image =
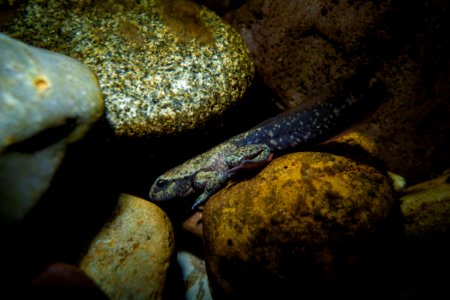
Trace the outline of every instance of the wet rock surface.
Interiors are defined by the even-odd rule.
[[[187,300],[195,299],[200,300],[207,300],[212,298],[208,282],[208,279],[204,260],[187,251],[179,251],[177,254],[177,261],[180,266],[186,291],[185,298]]]
[[[341,78],[348,78],[357,66],[368,62],[377,64],[379,58],[386,53],[378,53],[395,34],[391,19],[400,5],[387,1],[339,1],[317,0],[299,2],[290,0],[276,1],[264,1],[256,0],[247,2],[237,9],[228,13],[225,17],[243,36],[255,58],[256,69],[263,79],[278,97],[276,99],[282,107],[293,107],[306,102],[328,90]]]
[[[403,191],[404,195],[400,198],[401,206],[401,210],[404,218],[405,232],[408,238],[413,239],[446,239],[450,230],[450,172],[447,172],[446,174],[425,182],[409,187]]]
[[[82,138],[103,113],[103,98],[95,76],[88,68],[72,58],[56,53],[30,46],[0,33],[0,108],[0,199],[0,218],[2,224],[12,223],[21,220],[39,200],[48,187],[65,154],[67,145]]]
[[[449,75],[448,52],[449,28],[444,24],[449,12],[449,5],[444,1],[427,1],[412,4],[406,1],[331,1],[327,0],[297,1],[270,1],[252,0],[227,13],[225,17],[242,35],[255,59],[255,67],[259,75],[275,95],[274,100],[280,107],[287,108],[314,101],[322,95],[330,93],[341,78],[350,78],[357,66],[368,64],[381,73],[391,96],[370,120],[365,123],[361,131],[376,144],[376,156],[386,163],[389,169],[403,176],[412,184],[438,176],[447,168],[450,163],[447,153],[449,148],[447,137],[450,133],[447,119],[450,109],[448,88]]]
[[[243,175],[213,198],[204,211],[190,212],[189,198],[161,204],[174,228],[175,252],[188,253],[181,267],[173,255],[156,290],[164,290],[163,299],[182,299],[189,295],[205,296],[206,281],[202,260],[206,257],[214,299],[243,295],[249,298],[292,298],[288,291],[301,298],[336,297],[340,295],[356,299],[435,299],[448,298],[449,267],[447,179],[442,171],[449,168],[448,77],[448,3],[442,0],[418,2],[404,1],[220,1],[198,0],[225,16],[246,41],[256,64],[257,76],[242,106],[228,112],[232,118],[216,127],[208,125],[192,135],[174,137],[167,143],[162,136],[136,147],[135,140],[111,141],[102,124],[66,149],[59,144],[45,143],[45,148],[8,146],[8,171],[0,180],[0,194],[15,184],[25,166],[30,170],[29,178],[40,179],[43,175],[34,171],[51,160],[59,166],[42,200],[15,226],[0,228],[2,236],[1,256],[5,258],[1,271],[4,296],[9,290],[16,299],[31,285],[49,282],[47,275],[54,274],[55,261],[77,266],[90,242],[100,230],[107,231],[114,211],[119,192],[146,198],[151,182],[163,172],[237,133],[243,132],[284,108],[329,97],[335,86],[351,77],[360,64],[372,66],[388,90],[388,95],[379,109],[372,116],[330,143],[312,147],[323,160],[295,173],[291,164],[269,176],[256,170]],[[187,62],[195,62],[199,49],[208,48],[209,35],[204,26],[220,31],[206,13],[178,1],[90,1],[0,1],[0,31],[10,34],[12,29],[25,26],[27,32],[13,30],[16,37],[22,36],[27,43],[73,56],[88,65],[104,66],[101,83],[104,95],[120,90],[140,92],[135,74],[144,74],[148,66],[136,68],[135,59],[145,56],[146,50],[171,45],[139,43],[147,36],[161,34],[169,41],[180,42],[179,46],[158,55],[160,61],[169,61],[172,54],[191,55]],[[396,174],[394,201],[384,208],[367,191],[365,200],[357,201],[361,188],[380,174],[382,182],[371,189],[376,191],[386,184],[386,170]],[[330,176],[332,160],[324,159],[338,156],[359,168],[358,172],[341,167],[342,175]],[[145,235],[124,234],[119,241],[126,251],[131,242],[142,246],[147,243]],[[200,94],[184,92],[183,74],[164,86],[194,99]],[[172,128],[188,124],[185,118],[165,118],[158,126]],[[159,18],[149,20],[153,13],[146,15],[139,9],[151,2],[160,10]],[[86,275],[79,270],[56,266],[60,278],[66,274]],[[337,188],[338,183],[352,187],[347,195]],[[141,268],[128,280],[139,283]],[[112,285],[118,293],[128,291],[119,283]],[[167,28],[150,32],[160,20]],[[17,189],[19,199],[32,189]],[[382,222],[385,210],[392,212],[387,223]],[[262,178],[268,179],[265,185],[249,184]],[[306,170],[324,170],[314,178]],[[143,217],[140,230],[152,221]],[[131,108],[120,116],[136,116]],[[204,114],[193,105],[190,109],[204,118]],[[66,291],[58,294],[59,298],[70,298]],[[214,248],[211,240],[222,243],[220,248]],[[193,65],[182,65],[186,69],[198,71]],[[31,156],[39,157],[38,163],[28,160]],[[168,98],[168,107],[178,103]],[[203,235],[207,246],[206,254],[203,249]],[[38,81],[38,86],[45,88],[45,81]],[[41,292],[33,289],[30,298]],[[136,224],[135,219],[121,225]],[[147,209],[132,204],[138,211]],[[264,200],[258,195],[270,193]],[[110,257],[113,266],[117,257]],[[219,231],[225,235],[211,236]]]
[[[178,1],[108,1],[104,2],[88,1],[66,6],[65,1],[50,1],[45,4],[39,1],[30,1],[17,13],[17,17],[1,30],[30,43],[57,51],[78,59],[91,68],[99,79],[100,85],[105,96],[106,116],[116,135],[128,137],[151,137],[178,134],[204,126],[212,119],[217,118],[241,99],[253,76],[253,64],[245,44],[239,35],[212,12],[191,2]],[[60,32],[50,36],[48,32]]]
[[[141,299],[162,299],[167,273],[174,248],[174,239],[172,225],[163,211],[155,205],[144,200],[130,195],[122,194],[119,199],[117,206],[111,217],[91,243],[80,264],[80,268],[97,283],[110,299],[136,298]]]
[[[228,186],[209,200],[204,211],[204,236],[207,267],[214,293],[219,298],[244,298],[251,295],[267,296],[288,295],[301,287],[298,295],[331,294],[333,289],[329,284],[334,281],[347,282],[342,278],[355,270],[350,271],[367,258],[370,248],[376,238],[377,232],[392,212],[394,199],[388,178],[370,166],[356,163],[346,158],[323,153],[306,152],[287,155],[275,160],[253,178]]]

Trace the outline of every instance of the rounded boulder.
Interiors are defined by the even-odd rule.
[[[330,294],[335,282],[345,282],[339,287],[344,289],[349,283],[344,280],[350,274],[355,274],[359,264],[369,256],[370,251],[392,210],[394,202],[389,179],[373,167],[343,157],[325,153],[304,152],[286,155],[273,161],[255,177],[228,186],[209,199],[204,211],[204,233],[207,269],[214,296],[218,298],[270,297],[288,296],[290,292],[306,295]]]

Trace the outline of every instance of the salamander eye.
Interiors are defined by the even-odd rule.
[[[167,186],[169,182],[168,180],[162,179],[158,179],[156,182],[156,187],[160,189],[162,189],[166,187],[167,187]]]

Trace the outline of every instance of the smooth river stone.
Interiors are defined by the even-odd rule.
[[[185,292],[185,300],[211,300],[212,298],[209,287],[205,264],[204,260],[187,251],[179,251],[177,254],[177,261],[181,270],[183,280],[186,291]]]
[[[107,119],[118,136],[133,137],[171,135],[184,132],[204,126],[209,121],[220,116],[241,99],[254,74],[254,66],[246,45],[236,31],[212,12],[203,7],[188,1],[175,0],[171,1],[93,1],[71,2],[71,6],[64,1],[31,1],[16,13],[17,17],[3,25],[0,29],[30,42],[79,59],[91,68],[97,75],[105,97]]]
[[[357,271],[364,261],[377,261],[381,255],[376,249],[385,245],[379,241],[384,238],[386,221],[391,217],[394,200],[389,178],[373,167],[339,156],[326,153],[305,152],[286,155],[274,160],[253,178],[229,185],[211,197],[206,204],[203,214],[204,228],[205,260],[214,299],[276,298],[283,299],[293,292],[295,298],[328,296],[332,295],[358,293],[359,284],[356,280],[361,274]],[[368,274],[362,273],[361,282],[370,286],[372,282],[367,278]],[[362,268],[370,273],[373,268]]]
[[[106,223],[91,243],[80,264],[81,269],[107,294],[110,299],[162,299],[167,273],[174,250],[174,235],[172,226],[166,214],[157,206],[143,199],[130,195],[122,194],[112,215],[110,221]]]
[[[102,96],[95,76],[86,66],[67,56],[30,46],[0,33],[0,200],[0,219],[2,224],[12,223],[22,219],[38,201],[47,189],[64,156],[67,145],[82,138],[92,125],[102,116],[104,109]]]

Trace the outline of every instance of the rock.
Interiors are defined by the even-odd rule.
[[[21,220],[38,201],[47,189],[64,156],[67,145],[82,138],[90,128],[103,114],[103,99],[96,78],[88,68],[72,58],[42,49],[35,48],[5,35],[0,34],[0,115],[0,199],[0,219],[2,224],[8,224]]]
[[[403,177],[409,185],[425,181],[437,176],[450,166],[447,138],[450,134],[450,129],[448,116],[450,112],[448,83],[450,79],[443,67],[436,68],[431,65],[422,65],[414,60],[415,53],[425,52],[430,57],[435,57],[437,61],[442,60],[448,60],[446,54],[440,53],[434,53],[433,49],[421,48],[416,52],[410,49],[403,51],[392,63],[394,67],[385,69],[383,77],[390,95],[372,116],[340,138],[342,142],[348,143],[352,141],[357,144],[364,140],[364,146],[372,155],[385,163],[390,171]],[[429,68],[438,71],[432,76],[436,80],[432,82],[424,82],[423,78]],[[441,49],[440,42],[431,40],[428,44],[436,44],[435,49]],[[442,63],[436,62],[437,65]]]
[[[450,267],[450,245],[449,241],[450,223],[450,188],[449,171],[435,178],[406,188],[400,192],[400,207],[406,237],[404,250],[402,253],[403,271],[398,282],[403,285],[404,294],[406,299],[448,298],[450,295],[447,283],[450,281],[450,275],[446,272]]]
[[[385,42],[393,34],[386,20],[396,7],[389,1],[367,1],[363,3],[356,1],[330,1],[326,0],[298,1],[287,0],[277,1],[252,0],[246,3],[234,11],[227,14],[226,19],[240,32],[255,58],[255,67],[263,80],[277,96],[277,100],[280,106],[285,108],[297,106],[311,100],[315,97],[327,92],[341,78],[350,78],[352,73],[357,66],[370,60],[373,64],[377,53]],[[383,37],[377,30],[383,30]]]
[[[172,226],[166,214],[157,206],[143,199],[128,195],[122,194],[119,199],[116,209],[112,215],[110,221],[106,223],[91,243],[80,264],[81,269],[97,283],[110,299],[161,299],[171,258],[174,250],[174,239]]]
[[[356,271],[367,261],[371,261],[382,254],[376,252],[383,227],[391,214],[394,202],[389,179],[371,166],[355,162],[347,158],[325,153],[304,152],[286,155],[275,160],[253,178],[229,185],[208,199],[203,215],[206,265],[214,299],[256,297],[283,297],[294,291],[299,298],[303,297],[355,292],[359,286],[355,278],[361,277],[361,281],[367,283],[367,274]],[[369,273],[374,270],[367,268]]]
[[[409,187],[404,190],[405,195],[400,198],[401,205],[400,207],[404,218],[405,232],[407,237],[411,239],[433,239],[448,240],[450,229],[450,174],[445,174],[437,178]]]
[[[185,299],[187,300],[202,299],[206,300],[208,299],[212,299],[208,283],[208,279],[204,260],[186,251],[179,251],[177,254],[177,260],[181,270],[186,290]]]
[[[247,1],[243,0],[196,0],[196,2],[201,4],[207,7],[219,15],[222,16],[227,12],[228,12],[235,9]]]
[[[51,299],[108,299],[96,284],[77,267],[66,263],[59,262],[51,265],[40,274],[33,279],[27,292],[29,293],[28,298]]]
[[[429,68],[435,69],[435,66],[422,66],[412,60],[413,53],[405,52],[395,60],[395,66],[384,72],[385,82],[390,96],[373,115],[358,127],[353,129],[348,133],[355,132],[363,136],[374,146],[371,150],[372,155],[385,163],[390,171],[404,177],[408,185],[414,184],[431,179],[437,176],[450,166],[450,158],[448,154],[448,137],[450,133],[450,129],[448,116],[450,112],[449,84],[450,77],[446,73],[437,73],[432,76],[437,80],[431,83],[421,80]],[[444,59],[442,55],[435,54],[431,51],[428,55],[440,59]],[[417,52],[428,51],[422,49]],[[441,47],[436,45],[437,50]]]
[[[203,237],[203,221],[202,223],[203,213],[200,211],[195,211],[194,213],[182,222],[182,228],[187,232],[188,232],[198,238],[202,239]],[[203,207],[199,207],[200,210]]]
[[[30,42],[80,59],[96,73],[105,96],[106,116],[116,135],[130,137],[149,137],[173,135],[200,128],[238,102],[251,82],[255,70],[247,48],[239,35],[212,12],[191,2],[178,0],[170,1],[149,0],[145,1],[115,1],[103,2],[93,1],[71,2],[72,7],[64,1],[51,1],[46,3],[31,1],[18,12],[16,18],[0,29]]]
[[[389,97],[375,115],[356,131],[362,132],[376,145],[375,156],[386,163],[389,170],[402,176],[412,183],[422,182],[437,176],[450,166],[447,138],[450,134],[449,117],[450,110],[449,91],[449,28],[446,21],[450,14],[450,6],[447,0],[427,1],[413,3],[406,1],[332,1],[326,0],[294,1],[290,0],[274,1],[251,0],[226,15],[226,19],[241,33],[255,59],[255,66],[258,73],[274,94],[277,104],[284,109],[315,101],[328,93],[344,78],[349,78],[358,66],[367,64],[378,70],[388,89]]]

